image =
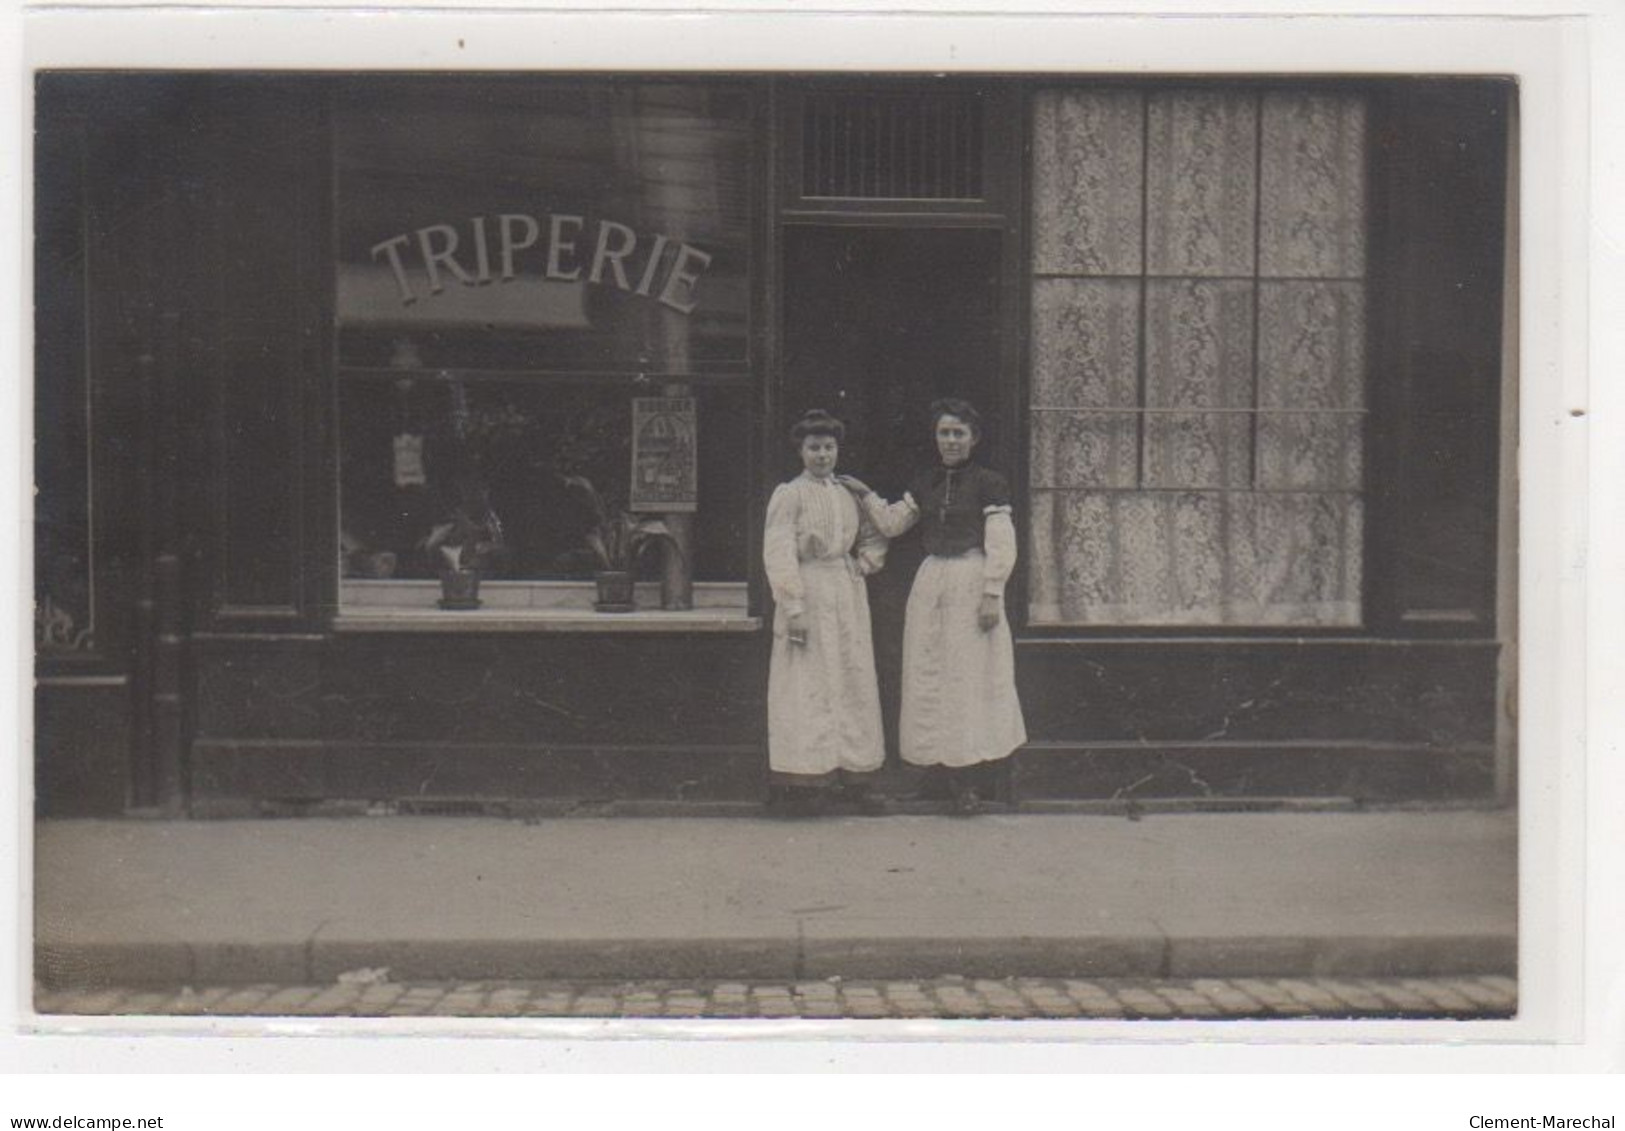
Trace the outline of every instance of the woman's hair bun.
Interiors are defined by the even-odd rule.
[[[845,427],[841,421],[823,409],[810,409],[792,427],[790,435],[793,441],[799,443],[809,435],[826,435],[834,437],[838,443],[844,441]]]

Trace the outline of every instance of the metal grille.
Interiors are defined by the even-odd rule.
[[[801,191],[804,197],[859,199],[976,200],[983,198],[983,117],[981,100],[975,96],[934,94],[809,94],[803,112]]]

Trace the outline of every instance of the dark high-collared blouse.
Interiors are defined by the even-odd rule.
[[[928,554],[940,557],[953,557],[984,547],[985,516],[996,508],[1007,513],[1011,505],[1010,488],[1004,476],[971,461],[954,467],[940,466],[916,476],[909,485],[908,493],[919,512],[923,547]]]

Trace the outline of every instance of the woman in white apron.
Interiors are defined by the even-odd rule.
[[[980,807],[976,768],[1007,756],[1026,742],[1026,730],[1015,686],[1012,637],[1004,613],[1004,587],[1013,570],[1017,554],[1009,484],[1003,476],[974,462],[971,456],[980,437],[980,418],[969,402],[947,398],[931,405],[932,426],[940,458],[939,465],[915,477],[901,501],[888,504],[860,481],[844,475],[840,480],[859,497],[865,514],[883,535],[894,538],[918,524],[927,556],[914,580],[906,610],[900,726],[901,756],[913,765],[946,767],[957,811],[971,813]]]
[[[862,775],[882,768],[884,747],[865,577],[883,567],[887,541],[863,515],[854,497],[833,475],[845,426],[827,413],[814,409],[797,422],[790,432],[805,468],[798,477],[775,488],[768,507],[763,553],[767,577],[776,604],[768,697],[770,767],[773,784],[792,809],[815,808],[839,786],[862,804]]]

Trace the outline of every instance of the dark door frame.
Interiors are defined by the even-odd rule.
[[[761,321],[760,358],[764,373],[757,430],[757,503],[752,516],[751,604],[754,611],[765,612],[768,600],[758,552],[766,500],[773,487],[783,440],[779,434],[787,381],[784,363],[784,231],[801,225],[906,228],[981,228],[1001,231],[998,291],[998,365],[991,383],[998,393],[991,409],[1002,422],[1009,449],[1004,464],[1020,506],[1026,505],[1027,451],[1025,349],[1027,308],[1021,268],[1025,257],[1029,98],[1021,80],[984,76],[951,78],[892,76],[795,77],[768,79],[762,126],[768,137],[761,147],[767,221],[762,228],[757,268]],[[852,93],[906,90],[973,90],[979,92],[984,106],[983,199],[974,203],[852,198],[807,200],[798,191],[804,99],[809,92],[837,90]],[[1024,622],[1026,584],[1019,568],[1009,591],[1008,607],[1017,611],[1012,626],[1019,628]]]

